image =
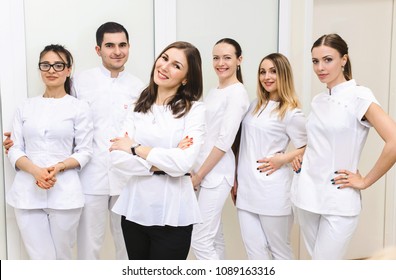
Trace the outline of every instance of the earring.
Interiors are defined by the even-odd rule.
[[[182,82],[182,86],[185,86],[186,84],[186,82]]]
[[[240,65],[237,65],[237,71],[240,71]]]
[[[341,66],[343,67],[341,67],[343,72],[344,72],[344,65]]]

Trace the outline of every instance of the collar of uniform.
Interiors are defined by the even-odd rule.
[[[111,78],[111,72],[101,64],[100,67],[101,71],[106,77]],[[125,73],[125,70],[124,70],[120,72],[119,71],[118,77],[116,78],[118,78],[122,77]]]
[[[352,86],[356,86],[356,81],[353,79],[350,80],[342,83],[341,83],[335,86],[331,89],[328,89],[327,87],[327,94],[331,95],[335,95],[347,88]]]

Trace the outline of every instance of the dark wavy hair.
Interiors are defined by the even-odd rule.
[[[40,62],[42,58],[46,53],[53,51],[51,52],[53,52],[57,54],[61,60],[65,63],[67,68],[68,68],[72,67],[73,63],[73,57],[71,53],[63,46],[58,44],[51,44],[46,46],[45,47],[40,53],[39,60]],[[67,77],[65,82],[64,84],[64,88],[67,94],[70,94],[72,86],[72,82],[71,77]],[[66,57],[66,61],[65,62],[61,55],[62,54]]]
[[[167,102],[167,106],[169,106],[175,118],[179,118],[188,113],[191,108],[194,101],[198,101],[202,96],[203,87],[202,68],[202,63],[200,53],[198,49],[190,43],[181,41],[177,41],[167,46],[156,59],[151,71],[149,84],[142,92],[136,103],[134,111],[137,112],[147,113],[155,102],[157,98],[158,90],[158,86],[154,81],[155,66],[158,59],[168,50],[172,48],[183,50],[187,58],[188,70],[186,78],[186,84],[180,84],[174,96]]]

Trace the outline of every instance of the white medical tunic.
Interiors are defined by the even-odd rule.
[[[73,79],[73,93],[77,98],[88,102],[94,123],[93,152],[92,159],[82,171],[80,175],[85,194],[98,195],[119,195],[120,190],[111,188],[108,177],[109,169],[109,149],[111,145],[110,140],[119,134],[127,113],[131,108],[132,103],[137,99],[144,86],[142,81],[128,72],[120,72],[118,78],[112,78],[110,72],[102,65],[99,67],[84,71],[78,75]]]
[[[275,109],[279,107],[279,102],[269,101],[266,107],[262,106],[258,112],[252,115],[258,100],[254,100],[242,123],[242,129],[240,149],[238,163],[238,175],[237,208],[261,215],[270,215],[274,216],[287,215],[291,214],[290,190],[293,174],[290,164],[286,164],[272,174],[267,177],[265,173],[261,173],[256,169],[260,165],[257,160],[279,153],[283,153],[287,150],[290,140],[297,149],[306,145],[305,117],[301,110],[297,108],[288,111],[283,119],[280,119]]]
[[[7,194],[7,203],[15,208],[26,209],[42,209],[46,208],[57,209],[70,209],[82,207],[84,203],[84,197],[78,173],[79,169],[84,167],[89,160],[92,153],[92,135],[93,127],[87,103],[68,95],[61,98],[45,98],[41,96],[27,99],[16,111],[11,137],[15,144],[9,150],[8,156],[12,165],[17,172],[10,190]],[[37,187],[35,178],[30,174],[16,168],[16,161],[24,155],[35,164],[41,167],[48,167],[71,157],[79,162],[80,168],[67,170],[57,174],[57,180],[54,186],[47,190]]]
[[[206,107],[206,118],[207,132],[204,145],[200,154],[195,171],[196,173],[204,162],[214,147],[226,152],[217,164],[204,178],[201,183],[201,186],[207,188],[213,188],[219,185],[225,179],[231,186],[234,184],[235,170],[235,157],[231,148],[233,144],[241,122],[249,107],[249,98],[246,89],[242,83],[236,83],[222,89],[212,88],[204,98],[204,102]]]
[[[122,151],[112,151],[110,154],[112,166],[110,176],[110,183],[123,189],[116,203],[112,209],[116,213],[125,216],[127,220],[146,226],[156,225],[161,226],[167,225],[172,226],[185,226],[201,222],[201,218],[196,197],[193,188],[190,176],[184,175],[191,171],[201,148],[205,132],[205,111],[203,103],[195,102],[189,112],[181,118],[175,118],[168,106],[152,105],[152,111],[145,113],[132,112],[128,115],[125,126],[129,136],[137,142],[144,146],[153,147],[146,160]],[[186,136],[193,137],[193,145],[183,150],[177,147],[180,141]],[[154,175],[150,170],[153,165],[169,175]]]
[[[356,173],[361,153],[371,126],[366,120],[362,120],[369,107],[373,102],[379,104],[370,89],[357,85],[354,79],[336,86],[332,89],[315,96],[311,104],[311,112],[308,118],[306,127],[308,139],[300,174],[296,176],[295,185],[293,183],[292,200],[295,205],[304,210],[320,214],[347,216],[355,216],[359,214],[361,209],[361,200],[360,191],[352,188],[337,189],[337,185],[332,184],[331,179],[336,176],[335,171],[343,169]]]

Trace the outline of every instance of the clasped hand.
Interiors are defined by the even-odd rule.
[[[36,185],[41,188],[47,190],[53,187],[55,184],[57,180],[56,175],[58,171],[55,166],[50,166],[52,167],[37,167],[33,175],[36,181]]]

